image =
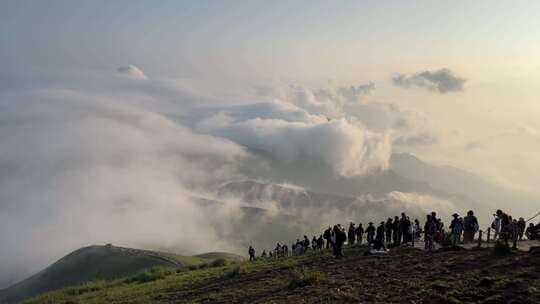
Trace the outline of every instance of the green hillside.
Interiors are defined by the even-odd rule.
[[[79,249],[69,254],[35,275],[0,292],[0,303],[11,303],[49,291],[69,286],[75,286],[85,282],[100,280],[112,280],[133,275],[151,267],[165,267],[177,269],[187,269],[210,263],[214,260],[221,258],[235,260],[241,260],[240,256],[225,253],[196,256],[185,256],[159,252],[106,245],[107,246],[90,246]]]
[[[256,262],[236,262],[225,266],[185,271],[181,270],[173,271],[159,270],[130,278],[108,282],[92,282],[79,287],[55,291],[30,300],[25,303],[540,303],[540,258],[527,253],[517,252],[505,257],[495,257],[490,249],[453,251],[425,252],[414,249],[395,249],[385,256],[364,256],[364,247],[346,250],[346,258],[336,260],[327,253],[288,258],[260,260]]]

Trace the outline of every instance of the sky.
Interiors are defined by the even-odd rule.
[[[185,78],[204,83],[205,90],[221,94],[242,91],[247,87],[295,84],[317,87],[333,84],[345,86],[372,82],[377,86],[369,99],[392,104],[425,114],[441,138],[439,144],[431,147],[414,147],[415,152],[428,159],[441,163],[449,163],[482,173],[512,186],[532,190],[540,177],[529,165],[530,161],[540,161],[539,157],[528,152],[538,147],[540,76],[540,22],[538,1],[516,1],[512,3],[501,1],[448,2],[344,1],[337,3],[322,1],[293,1],[289,3],[260,1],[217,2],[213,1],[161,1],[157,3],[146,1],[3,1],[0,13],[0,76],[4,87],[21,85],[21,77],[45,81],[53,74],[98,73],[132,63],[149,75],[162,78]],[[440,94],[427,90],[396,87],[391,80],[394,75],[438,70],[446,67],[466,80],[465,88],[460,92]],[[504,139],[498,144],[495,139],[512,132],[517,133],[511,146]]]
[[[57,235],[67,227],[92,226],[104,218],[100,232],[76,229],[68,237],[56,238],[42,254],[30,255],[9,270],[13,272],[22,264],[41,265],[81,244],[80,237],[100,243],[113,230],[130,231],[113,235],[113,240],[135,245],[151,242],[163,227],[155,228],[167,214],[175,214],[185,222],[163,221],[167,230],[189,229],[204,222],[191,198],[209,195],[209,189],[240,174],[238,168],[251,155],[247,148],[266,152],[280,161],[291,162],[305,155],[331,166],[334,176],[347,178],[387,169],[391,153],[408,152],[434,164],[458,167],[478,174],[506,188],[516,189],[540,197],[537,187],[540,175],[540,81],[540,1],[294,1],[130,1],[4,0],[0,2],[0,164],[0,203],[0,231],[21,227],[21,237],[31,241],[24,243],[3,233],[0,240],[15,248],[3,254],[0,266],[28,251],[43,234]],[[194,251],[224,249],[212,229],[205,231],[205,244],[192,239],[187,242]],[[179,198],[184,202],[171,213],[171,198]],[[159,238],[167,246],[173,247],[178,239]],[[217,213],[228,219],[229,208]],[[133,219],[147,219],[143,225],[133,223]]]

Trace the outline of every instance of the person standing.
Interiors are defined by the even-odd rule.
[[[400,224],[399,217],[397,216],[395,216],[393,223],[393,230],[392,228],[393,234],[393,242],[395,245],[399,245],[399,230]]]
[[[355,244],[356,238],[356,229],[354,223],[351,222],[348,231],[348,242],[349,246],[353,246]]]
[[[359,223],[357,228],[356,229],[356,238],[359,245],[361,245],[363,240],[364,230],[364,229],[361,223]]]
[[[377,228],[376,231],[376,236],[375,238],[376,240],[381,242],[384,243],[385,234],[386,232],[385,223],[383,220]]]
[[[523,238],[525,231],[526,227],[526,223],[523,217],[520,217],[517,223],[517,227],[518,239],[521,241]]]
[[[426,217],[426,221],[424,227],[424,232],[425,250],[432,251],[434,248],[434,239],[437,228],[435,223],[432,219],[431,215],[428,214]]]
[[[323,234],[323,236],[326,241],[326,248],[327,250],[331,247],[332,239],[331,240],[332,233],[332,229],[329,225],[328,229],[325,230]]]
[[[474,216],[474,212],[471,210],[469,210],[463,220],[463,224],[464,234],[463,240],[464,244],[471,243],[474,241],[474,237],[479,228],[478,219]]]
[[[392,235],[393,227],[392,218],[388,218],[386,224],[385,223],[386,235],[386,241],[387,243],[391,243],[392,241]]]
[[[451,232],[451,242],[453,247],[457,247],[459,243],[460,237],[461,234],[463,229],[463,225],[462,222],[457,213],[456,213],[454,214],[453,215],[453,219],[449,227]]]
[[[256,259],[255,254],[255,250],[250,244],[248,251],[249,255],[249,260],[251,261],[255,261]]]
[[[370,222],[369,221],[368,226],[365,231],[367,235],[367,243],[369,244],[374,240],[375,228],[372,222]]]

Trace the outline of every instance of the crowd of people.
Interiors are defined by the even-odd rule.
[[[434,250],[437,244],[441,246],[455,246],[474,242],[475,236],[480,228],[478,220],[473,211],[469,210],[463,218],[458,213],[454,213],[447,229],[442,220],[438,217],[436,211],[426,215],[423,227],[418,219],[413,220],[405,213],[380,222],[377,226],[370,221],[365,229],[362,223],[349,223],[348,230],[340,224],[330,226],[318,236],[313,236],[311,240],[306,236],[293,242],[290,248],[284,243],[277,243],[276,247],[270,251],[263,250],[261,257],[285,257],[293,255],[302,255],[309,251],[314,252],[331,249],[335,257],[343,257],[343,246],[360,246],[366,244],[369,248],[368,252],[377,253],[387,252],[387,246],[414,246],[415,241],[423,240],[425,250],[430,251]],[[493,232],[493,239],[507,242],[515,240],[521,240],[525,237],[530,240],[540,240],[540,224],[529,223],[528,228],[524,218],[514,219],[509,215],[501,210],[497,210],[493,215],[494,219],[490,227]],[[249,247],[250,260],[256,260],[254,247]]]

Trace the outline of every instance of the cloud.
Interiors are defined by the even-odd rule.
[[[244,115],[251,112],[254,106],[238,107],[234,110],[222,111],[202,121],[197,125],[196,130],[213,135],[226,138],[250,148],[264,151],[275,158],[285,162],[293,162],[301,158],[309,158],[322,161],[334,168],[335,175],[347,177],[364,174],[374,171],[380,171],[387,168],[391,150],[388,135],[369,131],[363,126],[354,124],[344,118],[329,120],[322,116],[312,115],[305,112],[302,119],[289,120],[291,113],[303,112],[296,107],[280,108],[263,104],[257,108],[273,108],[276,112],[268,111],[262,117],[256,116],[248,117]]]
[[[393,144],[400,145],[430,145],[434,144],[438,142],[438,140],[433,134],[425,132],[426,133],[422,133],[410,135],[404,135],[396,138],[393,142]]]
[[[127,65],[129,66],[124,66],[117,68],[117,71],[119,75],[135,79],[138,79],[143,80],[148,79],[147,77],[142,70],[137,67],[133,65]]]
[[[102,96],[97,92],[87,94],[80,91],[61,89],[46,89],[0,94],[0,136],[3,148],[0,154],[0,229],[0,254],[1,284],[6,284],[38,270],[71,250],[90,244],[113,243],[136,247],[165,248],[186,253],[213,250],[234,250],[233,245],[217,236],[219,231],[208,223],[228,222],[235,216],[228,213],[229,208],[214,208],[211,218],[191,199],[213,185],[235,177],[238,162],[247,155],[245,149],[228,140],[195,133],[167,117],[130,99],[111,95]]]
[[[424,71],[410,75],[402,74],[395,75],[392,79],[394,85],[406,88],[422,88],[441,93],[456,92],[463,91],[466,79],[454,75],[454,73],[448,69],[445,68],[434,71]]]

